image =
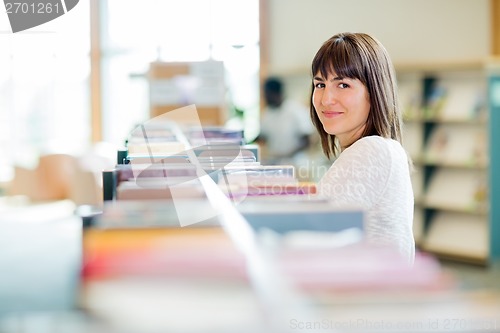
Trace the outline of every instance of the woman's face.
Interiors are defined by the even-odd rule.
[[[329,74],[327,78],[322,77],[321,73],[317,73],[313,79],[314,87],[312,101],[313,105],[325,131],[329,134],[334,135],[338,138],[342,149],[350,145],[360,138],[365,128],[370,110],[369,94],[366,87],[358,79],[344,78],[338,77],[335,73]]]

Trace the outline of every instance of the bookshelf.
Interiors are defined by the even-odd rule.
[[[414,231],[417,244],[422,250],[446,259],[487,265],[500,256],[499,241],[493,235],[498,233],[499,223],[494,202],[497,179],[496,171],[499,157],[492,147],[496,139],[493,122],[497,122],[495,112],[497,94],[493,91],[496,81],[500,80],[497,62],[489,59],[459,62],[407,64],[396,66],[401,103],[405,118],[404,145],[413,159],[415,169],[412,177],[415,197],[415,212]]]

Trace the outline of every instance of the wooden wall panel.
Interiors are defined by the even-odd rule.
[[[490,0],[491,30],[491,56],[500,56],[500,0]]]

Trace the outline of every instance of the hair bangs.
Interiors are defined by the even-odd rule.
[[[321,48],[312,62],[312,74],[313,76],[320,73],[323,78],[327,78],[330,75],[334,74],[338,77],[343,78],[349,78],[358,79],[364,82],[362,75],[363,71],[363,67],[360,55],[356,52],[354,46],[345,38],[338,38],[336,39],[327,41]]]

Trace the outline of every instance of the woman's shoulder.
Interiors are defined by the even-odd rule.
[[[392,139],[374,135],[361,138],[354,143],[342,153],[348,156],[358,156],[363,159],[369,159],[384,160],[387,164],[394,158],[400,159],[401,158],[407,159],[407,155],[405,150],[399,141]]]
[[[356,141],[353,145],[392,145],[396,143],[399,144],[399,142],[395,140],[390,138],[386,138],[378,135],[372,135],[370,136],[366,136],[361,138]]]
[[[376,135],[372,136],[368,136],[361,138],[351,145],[352,148],[363,149],[371,149],[391,151],[395,150],[398,151],[405,152],[400,142],[396,140],[390,138],[386,138]]]

